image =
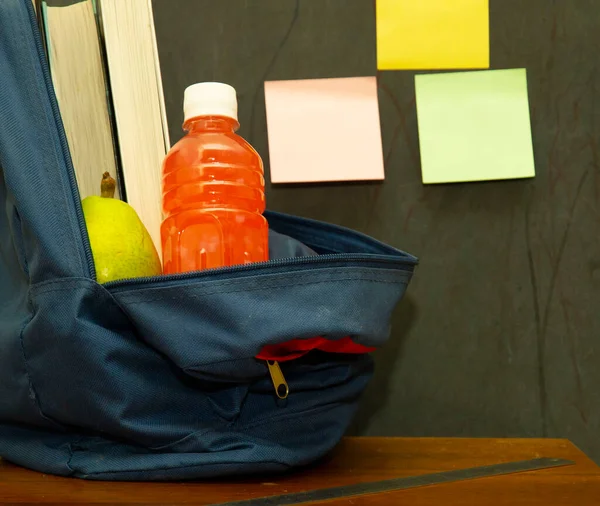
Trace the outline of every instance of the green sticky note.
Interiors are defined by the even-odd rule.
[[[529,109],[526,70],[522,69],[499,70],[419,75],[415,76],[416,96],[423,183],[442,183],[527,178],[535,176],[535,170]]]

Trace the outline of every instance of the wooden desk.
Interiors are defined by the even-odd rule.
[[[565,440],[511,439],[346,438],[330,457],[312,468],[284,476],[191,483],[138,483],[92,482],[54,477],[25,470],[0,460],[0,504],[71,504],[140,505],[163,504],[209,505],[222,502],[372,481],[544,457],[564,458],[577,462],[572,466],[412,489],[383,494],[342,499],[326,502],[330,506],[349,505],[475,505],[581,506],[600,504],[600,468],[571,443]]]

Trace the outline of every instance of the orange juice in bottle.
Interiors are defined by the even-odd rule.
[[[164,273],[169,274],[264,261],[268,259],[268,224],[262,214],[265,209],[263,166],[261,158],[251,145],[234,132],[240,127],[237,118],[237,99],[235,89],[223,83],[199,83],[186,88],[184,96],[184,129],[188,132],[168,153],[163,164],[163,209],[165,217],[161,227]]]

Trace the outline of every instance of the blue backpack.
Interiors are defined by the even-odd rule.
[[[347,340],[366,349],[383,346],[389,335],[391,313],[411,280],[416,258],[361,234],[332,225],[270,212],[270,262],[180,275],[96,284],[95,271],[74,173],[38,30],[30,0],[0,0],[0,457],[45,473],[101,480],[169,480],[281,471],[316,460],[334,447],[344,435],[374,365],[368,353],[347,352],[335,345]],[[281,358],[280,368],[290,393],[276,391],[277,378],[269,373],[277,365],[257,358],[267,348],[314,341],[329,343]]]

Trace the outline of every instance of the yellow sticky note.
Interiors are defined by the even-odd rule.
[[[422,74],[415,77],[417,111],[423,183],[443,183],[528,178],[535,177],[535,168],[528,95],[526,69],[501,70],[430,74]]]
[[[489,68],[489,0],[377,0],[377,50],[378,70],[406,69],[466,69]]]

